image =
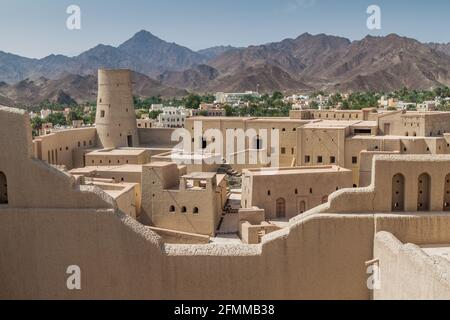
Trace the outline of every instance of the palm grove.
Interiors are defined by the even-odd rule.
[[[440,87],[430,90],[410,90],[406,88],[396,91],[387,93],[383,92],[355,92],[348,95],[337,93],[328,94],[320,91],[309,94],[309,108],[314,109],[320,108],[316,98],[320,96],[327,96],[328,98],[324,108],[334,108],[338,106],[344,110],[359,110],[365,108],[373,108],[378,107],[378,102],[383,95],[386,99],[393,98],[409,104],[415,105],[431,100],[440,100],[438,107],[440,111],[450,111],[450,87]],[[33,133],[37,134],[43,123],[51,123],[55,126],[66,126],[71,124],[73,120],[82,120],[87,126],[95,123],[96,103],[77,104],[65,105],[46,101],[37,105],[25,108],[29,111],[39,112],[40,110],[47,109],[53,112],[46,118],[34,117],[32,121]],[[286,101],[284,94],[278,91],[271,94],[265,94],[260,97],[248,96],[244,97],[239,106],[223,105],[228,117],[234,116],[241,117],[247,116],[260,117],[287,117],[292,107],[292,102]],[[199,109],[202,103],[214,103],[215,96],[210,94],[200,95],[192,93],[182,98],[163,99],[159,96],[153,97],[134,97],[134,102],[137,118],[141,118],[142,114],[149,114],[150,118],[157,119],[161,111],[148,111],[152,104],[161,104],[165,106],[184,107],[188,109]],[[69,106],[70,110],[66,116],[61,112]],[[412,105],[409,110],[416,110]]]

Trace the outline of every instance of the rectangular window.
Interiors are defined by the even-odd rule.
[[[281,148],[281,154],[286,154],[286,148]]]
[[[101,118],[103,118],[105,117],[105,111],[103,110],[101,110],[101,116],[100,114]]]
[[[317,158],[317,162],[320,163],[324,162],[323,161],[323,157],[322,156],[318,156]]]
[[[306,155],[308,156],[305,156],[305,163],[310,163],[310,156]]]
[[[256,149],[258,150],[262,150],[263,146],[263,140],[259,138],[257,139],[256,140]]]
[[[331,164],[335,164],[336,162],[336,158],[333,156],[330,157],[330,162]]]
[[[370,135],[372,134],[372,130],[370,129],[356,129],[354,131],[356,136],[357,135]]]
[[[352,157],[352,164],[357,164],[358,162],[358,157],[354,157],[356,156]]]

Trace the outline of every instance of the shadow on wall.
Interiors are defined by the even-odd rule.
[[[178,141],[174,142],[171,140],[172,134],[175,130],[170,128],[138,128],[139,141],[142,146],[159,147],[167,148],[168,147],[173,147],[177,145]]]
[[[0,205],[3,205],[8,204],[8,190],[7,179],[4,173],[0,171]]]

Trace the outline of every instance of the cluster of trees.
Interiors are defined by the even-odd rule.
[[[33,133],[33,136],[37,136],[44,123],[52,123],[54,127],[55,126],[60,125],[58,126],[63,126],[67,125],[67,120],[63,114],[61,113],[54,113],[43,119],[38,116],[31,119],[31,125]]]
[[[448,86],[435,88],[431,90],[409,90],[405,88],[386,95],[390,98],[396,98],[405,102],[410,103],[418,104],[438,98],[441,99],[441,103],[439,106],[439,110],[444,111],[450,111],[450,88]]]
[[[66,117],[62,112],[67,106],[60,105],[56,104],[45,104],[41,109],[35,107],[37,112],[43,109],[48,109],[54,111],[49,116],[44,119],[38,116],[33,118],[31,121],[32,131],[33,129],[33,135],[37,135],[39,131],[44,123],[52,123],[53,126],[64,126],[71,125],[73,121],[82,120],[84,124],[91,125],[95,124],[96,108],[94,107],[90,108],[90,113],[84,113],[84,107],[88,105],[79,106],[75,106],[71,107],[71,111],[69,113]]]
[[[352,93],[346,98],[340,93],[331,94],[326,105],[327,108],[334,108],[340,105],[342,110],[360,110],[366,108],[378,107],[378,101],[383,94],[374,92],[356,92]],[[317,98],[319,95],[326,96],[328,95],[323,91],[318,91],[310,95],[310,98]],[[310,105],[310,109],[317,109],[319,105],[316,101],[312,101]]]
[[[276,91],[272,95],[266,94],[259,98],[252,96],[248,96],[243,98],[244,105],[238,108],[234,108],[228,105],[225,106],[226,116],[236,116],[273,117],[284,117],[288,116],[290,111],[292,107],[292,103],[287,103],[283,101],[284,97],[283,93]]]
[[[346,110],[360,110],[366,108],[374,108],[378,107],[378,100],[382,97],[380,96],[382,95],[371,92],[368,92],[364,93],[351,93],[347,100],[342,101],[342,109]]]
[[[201,104],[204,103],[214,103],[215,99],[215,96],[213,95],[208,94],[204,95],[199,95],[192,93],[180,100],[171,101],[176,105],[180,105],[185,107],[189,109],[199,109]]]
[[[342,95],[338,93],[331,95],[327,106],[331,108],[341,104],[342,108],[347,110],[368,108],[378,106],[378,101],[383,95],[387,98],[394,98],[404,102],[418,104],[435,99],[436,97],[441,99],[450,98],[450,87],[439,87],[431,90],[412,90],[405,88],[390,93],[380,92],[356,92],[349,95],[348,99],[344,99]],[[450,108],[448,100],[447,103],[442,106],[444,108]],[[325,93],[319,92],[311,96],[317,96]]]
[[[162,104],[164,103],[163,99],[159,96],[155,96],[147,98],[143,98],[135,96],[132,98],[134,99],[134,103],[135,109],[143,109],[147,108],[147,109],[153,104]]]
[[[366,108],[374,108],[378,107],[378,101],[381,97],[383,95],[378,93],[372,92],[358,92],[352,93],[347,97],[349,98],[345,98],[339,93],[330,95],[327,105],[328,108],[332,108],[340,105],[342,110],[360,110]]]
[[[156,111],[150,111],[150,113],[148,109],[140,109],[136,110],[136,117],[137,119],[141,119],[144,114],[148,114],[150,119],[156,120],[158,117],[162,112],[163,111],[154,110]]]
[[[134,97],[134,104],[136,109],[147,109],[153,104],[162,104],[166,106],[183,106],[189,109],[199,109],[201,103],[213,103],[215,100],[215,96],[210,94],[200,95],[192,93],[182,98],[178,98],[166,99],[161,98],[161,96],[155,96],[148,98]]]
[[[379,92],[358,92],[352,93],[345,99],[342,94],[338,93],[330,95],[327,107],[331,108],[340,105],[343,110],[355,110],[378,106],[378,100],[383,96],[390,98],[394,98],[409,103],[419,104],[429,100],[433,100],[437,97],[445,101],[439,108],[444,111],[450,111],[450,87],[441,87],[430,90],[410,90],[406,88],[389,93]],[[283,101],[284,97],[283,93],[277,91],[272,94],[265,94],[259,98],[250,95],[243,98],[244,105],[237,108],[227,105],[225,106],[226,116],[283,117],[288,116],[293,104]],[[38,112],[43,109],[48,109],[56,112],[44,119],[36,116],[32,121],[33,132],[36,133],[41,128],[43,123],[51,123],[55,126],[63,126],[71,124],[73,120],[83,120],[85,124],[94,124],[96,112],[96,103],[93,102],[82,105],[77,105],[71,106],[71,113],[66,117],[61,112],[68,106],[48,101],[29,107],[23,107],[29,111]],[[189,109],[199,109],[201,103],[213,103],[216,98],[212,95],[208,94],[202,95],[192,93],[182,98],[163,99],[160,95],[146,98],[134,97],[134,104],[137,118],[141,118],[142,114],[147,112],[152,104],[162,104],[166,106],[183,106]],[[325,96],[327,94],[321,90],[310,94],[310,98],[315,98],[321,95]],[[149,115],[151,119],[157,119],[161,111],[151,111]],[[318,103],[314,101],[310,103],[310,108],[314,109],[318,109]],[[89,113],[83,112],[86,106],[91,107]]]
[[[436,97],[444,99],[450,97],[450,87],[439,87],[431,90],[410,90],[406,88],[387,94],[388,98],[396,98],[400,100],[404,101],[408,103],[415,103],[419,104],[425,101],[434,100]]]

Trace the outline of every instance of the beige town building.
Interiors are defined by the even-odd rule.
[[[367,152],[397,154],[450,154],[450,113],[440,112],[429,112],[379,111],[370,109],[360,111],[317,111],[313,110],[291,111],[290,118],[227,118],[193,117],[186,120],[186,128],[194,138],[192,150],[200,150],[204,149],[213,142],[214,136],[205,137],[205,133],[211,129],[219,130],[222,134],[226,146],[229,142],[227,132],[233,132],[239,135],[241,131],[255,130],[256,136],[247,136],[245,142],[245,150],[236,150],[236,152],[245,152],[254,149],[261,149],[270,157],[275,154],[279,156],[279,167],[322,165],[336,165],[353,171],[353,186],[366,186],[371,182],[366,179],[367,175],[360,175],[361,165]],[[279,135],[279,144],[272,143],[271,131],[277,131]],[[201,124],[202,133],[196,135],[195,124]],[[269,133],[265,142],[263,134],[257,135],[264,130]],[[253,167],[264,167],[264,164],[257,164]],[[242,166],[234,165],[239,170]]]
[[[249,169],[244,171],[242,197],[242,208],[248,208],[257,207],[265,210],[265,216],[270,219],[281,219],[292,218],[322,204],[327,203],[329,195],[338,190],[352,187],[352,178],[351,171],[340,167],[332,166],[317,166],[315,167],[275,168],[261,169]]]
[[[218,227],[227,196],[227,189],[224,175],[217,175],[213,173],[198,173],[186,174],[186,167],[179,168],[175,163],[159,163],[155,162],[143,167],[142,186],[145,191],[142,204],[144,213],[143,221],[165,229],[204,235],[214,236]]]

